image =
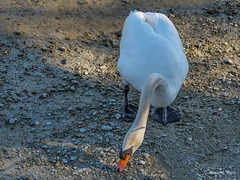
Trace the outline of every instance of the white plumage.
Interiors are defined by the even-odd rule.
[[[127,113],[130,119],[135,119],[133,124],[125,136],[122,147],[120,151],[120,160],[117,166],[117,171],[123,171],[128,159],[139,147],[143,141],[150,108],[150,104],[157,108],[163,108],[159,111],[155,111],[160,122],[165,125],[168,123],[176,122],[180,120],[180,115],[174,110],[170,108],[167,108],[175,99],[179,91],[181,86],[185,79],[188,72],[188,62],[185,55],[180,38],[173,24],[165,15],[158,13],[145,13],[136,11],[131,13],[127,18],[124,25],[120,47],[120,56],[118,62],[118,68],[123,80],[125,86],[124,93],[125,92],[123,118]],[[140,102],[137,112],[128,105],[127,96],[129,89],[128,85],[131,85],[141,92]]]
[[[171,104],[175,98],[181,86],[185,79],[188,72],[188,63],[177,31],[172,23],[165,15],[158,13],[151,13],[149,12],[145,13],[136,11],[130,14],[127,18],[124,25],[120,47],[120,56],[118,62],[118,68],[123,80],[124,85],[131,84],[135,88],[141,92],[145,81],[151,73],[157,73],[162,75],[166,80],[169,87],[172,91],[173,96],[168,102],[164,102],[164,97],[158,96],[159,100],[157,104],[152,104],[153,106],[160,107],[165,107]]]

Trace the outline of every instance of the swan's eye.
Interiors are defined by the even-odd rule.
[[[126,154],[125,155],[124,151],[120,150],[119,155],[120,159],[121,159],[125,160]]]
[[[126,156],[126,154],[132,155],[133,145],[132,147],[124,151],[120,150],[119,155],[120,159],[121,159],[125,160]]]

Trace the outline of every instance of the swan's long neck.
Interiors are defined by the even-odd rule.
[[[150,75],[149,76],[145,82],[141,93],[139,106],[138,109],[136,118],[132,126],[132,128],[135,128],[146,127],[147,122],[150,108],[151,98],[155,88],[157,87],[162,89],[164,90],[168,89],[168,85],[164,77],[159,74],[154,73]]]

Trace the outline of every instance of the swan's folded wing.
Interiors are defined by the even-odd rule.
[[[120,46],[120,57],[118,63],[118,67],[121,74],[123,78],[123,80],[133,85],[137,89],[141,91],[143,85],[147,77],[152,73],[158,73],[165,77],[171,86],[171,84],[180,88],[181,85],[185,78],[187,74],[188,69],[188,65],[187,60],[182,47],[181,41],[175,28],[169,19],[165,16],[161,14],[157,13],[151,13],[133,12],[126,20],[124,26],[122,38]]]

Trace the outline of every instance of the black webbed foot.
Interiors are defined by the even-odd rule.
[[[123,108],[122,117],[124,121],[129,122],[133,122],[135,120],[137,113],[138,107],[130,104],[128,105]]]
[[[159,122],[165,126],[166,125],[170,123],[179,122],[181,118],[181,116],[179,112],[172,108],[168,107],[164,108],[154,108],[153,112],[151,114],[151,118]]]

